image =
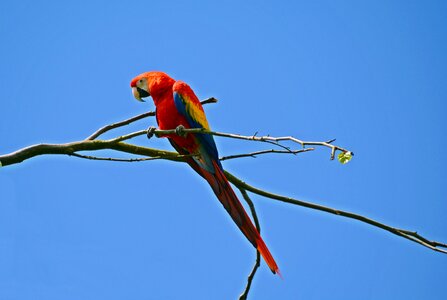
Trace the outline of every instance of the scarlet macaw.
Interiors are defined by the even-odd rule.
[[[181,154],[188,155],[193,154],[186,159],[188,164],[209,183],[212,189],[224,207],[242,232],[254,247],[257,248],[273,273],[279,273],[278,266],[256,228],[247,214],[230,185],[224,173],[212,135],[206,134],[190,134],[183,136],[176,134],[165,135],[174,148]],[[152,71],[141,74],[134,78],[130,83],[134,97],[141,102],[144,97],[152,96],[156,109],[156,119],[160,129],[164,130],[182,128],[203,128],[210,130],[202,105],[193,91],[185,82],[174,80],[165,73]]]

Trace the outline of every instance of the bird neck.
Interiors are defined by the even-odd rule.
[[[172,87],[165,87],[167,88],[157,90],[156,93],[151,94],[152,97],[155,105],[156,107],[167,104],[165,103],[171,101],[173,102],[173,98]]]

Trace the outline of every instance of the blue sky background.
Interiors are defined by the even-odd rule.
[[[445,1],[249,1],[134,1],[90,1],[85,3],[54,1],[1,1],[0,6],[0,130],[2,154],[39,142],[60,143],[83,139],[99,127],[153,109],[152,101],[142,105],[132,98],[128,81],[143,71],[160,70],[189,83],[201,99],[215,95],[221,102],[204,108],[213,130],[245,134],[291,135],[308,140],[338,139],[336,143],[355,152],[354,160],[345,166],[330,160],[327,148],[297,156],[268,155],[224,162],[224,167],[249,183],[277,193],[362,214],[394,226],[417,231],[435,240],[447,242],[447,157],[445,153],[447,146],[447,5]],[[256,254],[226,214],[205,182],[185,165],[164,161],[121,163],[90,161],[49,155],[0,169],[0,299],[235,299],[242,290]],[[447,257],[366,224],[254,196],[264,236],[282,271],[284,280],[272,275],[264,263],[255,279],[249,299],[444,299],[446,291]],[[267,145],[217,138],[221,155],[271,148]],[[155,124],[155,119],[141,121],[115,134],[142,129]],[[166,140],[136,140],[143,145],[172,149]]]

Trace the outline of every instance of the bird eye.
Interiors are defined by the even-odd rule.
[[[139,87],[142,87],[144,84],[144,80],[143,79],[139,79],[137,83],[138,88]]]

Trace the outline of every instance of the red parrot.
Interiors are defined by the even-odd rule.
[[[257,248],[271,270],[274,274],[279,273],[278,266],[260,235],[230,185],[225,175],[219,158],[217,149],[212,135],[204,134],[188,134],[184,137],[176,133],[163,136],[168,138],[173,147],[182,155],[192,155],[187,158],[187,163],[201,176],[208,182],[217,197],[238,227],[254,247]],[[190,86],[181,81],[176,81],[163,72],[152,71],[141,74],[134,78],[130,84],[134,97],[141,102],[144,97],[152,96],[156,109],[156,118],[159,128],[163,130],[187,128],[203,128],[210,130],[202,105]]]

